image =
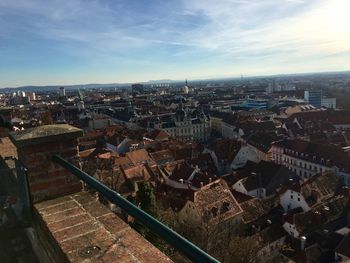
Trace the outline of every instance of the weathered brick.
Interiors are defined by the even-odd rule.
[[[103,262],[120,262],[124,263],[131,262],[158,262],[156,263],[172,262],[168,258],[118,217],[95,199],[95,197],[85,192],[81,192],[71,195],[67,198],[60,198],[56,203],[53,199],[34,206],[39,207],[42,218],[59,248],[68,258],[70,262],[88,262],[92,263]],[[99,247],[91,254],[83,253],[87,248],[93,246]],[[80,208],[70,208],[76,205]]]
[[[94,245],[99,247],[102,249],[107,249],[108,246],[112,245],[115,241],[113,237],[105,230],[105,229],[101,228],[87,233],[81,233],[83,234],[78,237],[77,237],[70,239],[66,239],[65,241],[61,241],[60,244],[62,249],[67,252],[85,248],[85,247]]]
[[[104,225],[104,227],[110,232],[115,234],[128,228],[130,226],[118,218],[117,217],[115,214],[111,213],[110,213],[99,217],[96,218]]]
[[[92,195],[87,192],[79,192],[73,195],[72,196],[73,199],[77,202],[82,205],[89,203],[96,202],[96,198],[92,196]]]
[[[44,221],[48,224],[55,222],[60,221],[66,218],[79,215],[84,214],[84,210],[79,207],[75,208],[74,208],[60,212],[53,214],[47,215],[43,215]]]
[[[50,229],[51,232],[53,233],[67,227],[68,226],[74,226],[81,223],[89,221],[92,221],[92,218],[87,214],[83,214],[75,216],[66,218],[60,221],[57,221],[48,225]]]
[[[30,190],[32,194],[36,194],[34,193],[40,191],[44,190],[47,190],[56,186],[61,185],[65,185],[66,181],[66,178],[64,177],[48,177],[46,181],[38,181],[34,183],[30,184]]]
[[[79,181],[75,182],[66,183],[46,190],[48,191],[50,196],[55,197],[57,197],[66,194],[71,194],[80,191],[82,188],[82,183]]]
[[[73,200],[72,199],[65,201],[65,202],[54,205],[44,208],[40,210],[40,214],[45,215],[51,214],[64,211],[70,209],[79,207],[77,203]]]
[[[102,204],[98,202],[92,202],[94,203],[89,203],[83,204],[84,209],[92,215],[92,216],[97,217],[104,215],[109,214],[111,211]]]
[[[67,228],[61,230],[54,233],[53,234],[54,236],[59,242],[62,241],[83,235],[84,233],[88,233],[97,230],[102,227],[95,221],[87,221],[89,222],[84,222],[80,224],[72,226],[67,226]]]
[[[114,244],[113,244],[108,251],[103,254],[98,260],[102,260],[102,262],[112,262],[110,263],[119,262],[135,262],[135,258],[133,255],[128,252],[129,248],[123,245],[122,243],[118,242]]]
[[[48,200],[44,202],[39,202],[41,203],[34,204],[34,207],[40,212],[41,210],[49,208],[49,207],[64,203],[68,201],[70,201],[73,199],[69,196],[65,196],[57,198],[50,200]]]

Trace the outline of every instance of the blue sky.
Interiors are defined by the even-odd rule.
[[[119,1],[115,0],[95,1],[85,0],[0,0],[0,87],[26,85],[61,85],[91,83],[135,82],[153,79],[189,79],[219,77],[233,77],[242,75],[261,75],[285,73],[350,70],[350,0],[198,0],[170,1],[150,0],[146,1],[128,0]]]

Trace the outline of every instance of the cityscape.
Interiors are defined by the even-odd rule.
[[[148,6],[142,3],[133,4],[122,1],[74,1],[62,5],[54,1],[47,5],[40,1],[23,1],[19,4],[0,0],[0,22],[4,21],[5,28],[0,27],[0,48],[0,58],[7,66],[0,65],[0,263],[122,262],[142,262],[303,263],[325,263],[350,262],[350,71],[348,42],[350,30],[343,23],[349,22],[345,7],[350,7],[346,1],[286,1],[284,8],[275,1],[225,1],[221,3],[189,1],[181,4],[150,2]],[[293,41],[289,37],[269,45],[277,37],[286,36],[279,31],[280,25],[284,25],[288,33],[298,32],[303,41]],[[332,25],[342,25],[330,33],[326,24],[319,16],[330,19],[334,11],[339,15]],[[309,30],[316,30],[316,24],[325,28],[325,33],[311,38]],[[261,38],[261,42],[251,40],[251,29]],[[276,13],[264,21],[264,16],[271,8]],[[238,68],[226,66],[232,57]],[[249,23],[244,15],[257,15]],[[233,33],[238,39],[233,41],[226,33]],[[17,32],[23,36],[27,43],[20,42]],[[282,65],[276,54],[285,56]],[[227,25],[218,22],[222,18],[227,19]],[[22,18],[14,18],[19,13],[23,13]],[[233,19],[228,12],[238,16]]]

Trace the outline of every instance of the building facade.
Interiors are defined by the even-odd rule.
[[[301,178],[305,180],[316,174],[321,173],[332,172],[339,176],[343,179],[345,185],[350,186],[350,172],[347,159],[348,157],[345,153],[340,150],[322,145],[300,140],[292,140],[285,142],[280,142],[273,144],[271,151],[272,153],[272,161],[276,163],[281,164],[287,167]]]
[[[322,105],[322,91],[320,90],[306,90],[304,93],[304,98],[305,102],[306,102],[314,106],[315,107],[320,108]]]
[[[210,135],[211,128],[210,123],[209,117],[205,115],[203,111],[196,110],[192,111],[183,108],[181,103],[175,114],[167,116],[167,118],[165,119],[158,118],[155,120],[153,125],[155,129],[158,129],[166,132],[173,137],[179,140],[184,141],[192,141],[203,142],[207,141]]]

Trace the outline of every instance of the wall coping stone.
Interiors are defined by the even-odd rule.
[[[12,132],[9,133],[9,137],[13,143],[17,148],[22,148],[24,147],[37,145],[60,141],[64,140],[75,139],[83,135],[83,130],[80,129],[67,124],[56,124],[54,125],[47,125],[26,129],[22,131]]]

